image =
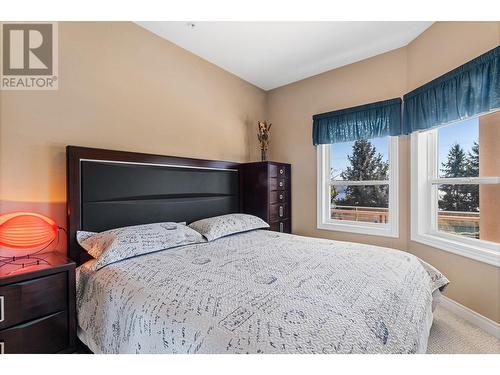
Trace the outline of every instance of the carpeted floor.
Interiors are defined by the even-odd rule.
[[[439,305],[434,313],[434,320],[429,339],[427,352],[431,354],[482,354],[493,353],[500,354],[500,341],[493,336],[485,332],[449,311]]]

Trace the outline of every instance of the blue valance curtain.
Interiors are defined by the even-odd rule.
[[[327,144],[379,137],[390,135],[396,136],[430,128],[500,109],[500,46],[404,95],[404,112],[402,118],[402,100],[398,98],[359,106],[321,114],[313,115],[313,145]]]
[[[330,112],[316,115],[313,116],[313,141],[314,145],[327,144],[379,137],[390,135],[397,135],[401,134],[401,98],[393,99],[359,106]]]
[[[404,113],[403,134],[408,134],[415,131],[427,129],[444,124],[500,109],[500,46],[424,85],[404,95]]]

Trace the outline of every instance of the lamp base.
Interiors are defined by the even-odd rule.
[[[51,267],[50,266],[50,264],[31,264],[29,265],[24,265],[15,269],[10,272],[9,271],[9,275],[22,274],[20,273],[30,272],[47,268]]]
[[[0,259],[0,267],[5,267],[6,274],[9,275],[20,273],[29,272],[33,270],[37,270],[49,267],[50,263],[45,259],[37,255],[28,255],[16,257],[10,257],[6,259]]]

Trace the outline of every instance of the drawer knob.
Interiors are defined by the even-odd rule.
[[[283,187],[283,181],[280,181],[279,184],[280,187]]]
[[[279,216],[282,217],[283,217],[284,212],[283,207],[284,206],[279,206]]]
[[[0,296],[0,323],[4,321],[5,319],[5,298],[4,296]]]
[[[279,197],[280,200],[283,200],[283,194],[280,194]]]
[[[280,170],[279,168],[279,172],[282,176],[284,174],[284,170],[281,168]]]
[[[284,232],[284,226],[283,222],[280,222],[279,224],[279,228],[280,232]]]

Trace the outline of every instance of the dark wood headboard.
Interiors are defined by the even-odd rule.
[[[191,222],[202,218],[241,211],[238,163],[167,156],[72,146],[67,146],[67,174],[68,256],[79,265],[89,259],[88,254],[76,243],[76,234],[77,230],[100,231],[118,227],[164,221],[182,221]]]

